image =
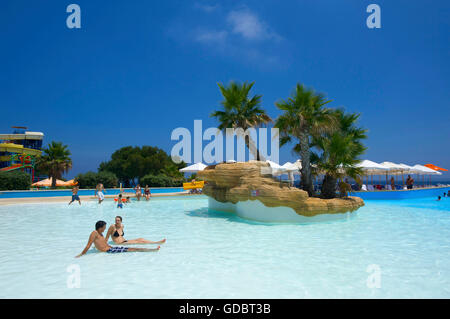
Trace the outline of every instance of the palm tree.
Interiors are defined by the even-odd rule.
[[[254,95],[251,99],[249,96],[250,91],[254,84],[254,82],[250,83],[245,82],[241,84],[237,82],[231,81],[229,85],[225,86],[219,83],[218,85],[224,99],[221,103],[224,109],[223,111],[216,111],[211,114],[211,117],[216,117],[220,123],[218,128],[221,130],[226,130],[227,128],[240,129],[244,132],[250,128],[256,128],[266,124],[272,121],[270,117],[266,114],[265,110],[260,107],[261,103],[261,95]],[[246,133],[245,138],[245,144],[254,157],[258,160],[265,160],[259,151],[256,145],[250,136]]]
[[[367,138],[367,130],[357,127],[356,123],[360,115],[355,113],[345,113],[342,109],[334,110],[334,114],[339,125],[339,129],[331,133],[326,133],[316,137],[313,140],[312,145],[318,149],[322,154],[312,153],[312,160],[317,166],[318,170],[325,173],[321,194],[325,198],[336,198],[336,186],[337,180],[347,176],[357,179],[362,173],[360,169],[353,167],[360,161],[359,156],[365,152],[366,148],[362,143],[363,139]]]
[[[43,150],[43,154],[39,157],[37,165],[40,171],[45,172],[52,180],[52,188],[56,187],[56,180],[61,178],[63,174],[69,171],[72,167],[72,161],[70,157],[71,153],[68,149],[67,145],[63,145],[62,142],[57,142],[53,141]]]
[[[305,88],[303,84],[297,84],[296,88],[292,95],[286,100],[282,100],[274,104],[284,112],[277,119],[275,125],[280,131],[280,145],[282,146],[296,138],[299,142],[293,149],[300,154],[302,163],[301,176],[302,189],[308,192],[309,196],[313,196],[313,187],[310,157],[311,156],[310,145],[313,137],[328,132],[332,132],[336,127],[336,121],[335,117],[330,109],[323,106],[332,101],[326,100],[323,94],[317,93],[314,90]]]

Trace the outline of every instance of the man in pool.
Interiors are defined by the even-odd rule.
[[[107,244],[107,240],[103,237],[103,233],[106,228],[106,222],[102,221],[98,221],[95,225],[95,230],[90,234],[88,242],[86,246],[82,252],[75,257],[77,258],[85,254],[90,248],[93,243],[97,250],[108,253],[136,252],[144,252],[157,251],[160,249],[160,245],[156,248],[152,249],[144,248],[120,247],[119,246],[113,247]]]
[[[69,205],[75,201],[76,199],[79,203],[80,206],[81,204],[81,203],[79,195],[77,194],[79,189],[79,187],[78,186],[74,186],[72,190],[72,199],[69,203]]]

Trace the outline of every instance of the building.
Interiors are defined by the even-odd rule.
[[[0,134],[0,171],[10,171],[18,169],[21,169],[34,175],[34,166],[36,157],[41,155],[44,135],[42,132],[36,132],[26,131],[27,127],[19,127],[13,126],[14,131],[10,134]]]

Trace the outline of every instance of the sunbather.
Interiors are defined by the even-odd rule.
[[[82,252],[75,257],[79,257],[85,254],[90,248],[93,243],[96,249],[102,252],[112,253],[131,252],[142,252],[157,251],[160,249],[160,245],[156,248],[152,249],[144,248],[120,247],[113,247],[107,244],[107,240],[103,237],[103,233],[106,228],[106,222],[102,221],[98,221],[95,225],[95,230],[90,234],[88,242],[86,246]]]
[[[163,239],[159,241],[153,241],[147,240],[143,238],[139,238],[131,240],[125,240],[124,235],[124,226],[122,223],[122,217],[120,216],[116,216],[115,220],[115,224],[110,226],[107,233],[106,238],[106,240],[108,240],[110,235],[115,244],[161,244],[165,243],[166,239]]]

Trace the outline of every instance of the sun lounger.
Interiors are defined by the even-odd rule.
[[[372,185],[368,185],[367,187],[368,191],[375,191],[374,186]]]

